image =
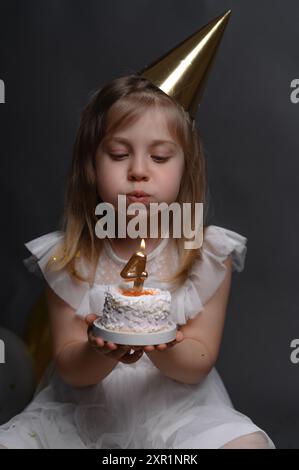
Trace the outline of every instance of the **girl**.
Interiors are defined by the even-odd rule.
[[[68,185],[62,229],[42,236],[26,244],[33,255],[24,261],[31,271],[41,271],[45,279],[53,343],[53,360],[34,399],[24,411],[0,427],[0,442],[3,447],[16,448],[178,449],[227,448],[275,448],[269,436],[246,416],[235,410],[215,366],[222,335],[233,270],[243,271],[247,239],[238,233],[213,225],[204,225],[202,248],[184,250],[185,238],[146,238],[148,276],[143,285],[169,289],[172,294],[172,315],[178,326],[176,341],[166,344],[139,347],[121,346],[93,337],[88,327],[102,310],[105,285],[119,283],[121,270],[131,255],[140,245],[140,240],[127,238],[100,239],[95,236],[95,206],[103,200],[117,207],[117,196],[139,190],[149,193],[148,202],[192,202],[205,201],[206,183],[205,164],[199,135],[189,116],[179,104],[143,77],[132,75],[116,79],[95,93],[83,113],[75,144],[73,160]]]

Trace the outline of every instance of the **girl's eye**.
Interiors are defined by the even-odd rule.
[[[156,162],[163,163],[169,160],[171,158],[169,157],[164,157],[156,156],[152,156],[153,160],[154,158]]]
[[[117,159],[121,159],[123,157],[127,156],[127,154],[110,154],[112,153],[108,154],[113,158]]]
[[[157,163],[163,163],[169,160],[172,157],[151,156]],[[122,158],[128,156],[128,154],[115,154],[109,153],[109,155],[113,158],[117,160]]]

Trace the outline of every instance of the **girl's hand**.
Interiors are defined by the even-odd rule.
[[[168,343],[164,343],[157,345],[149,345],[143,346],[143,350],[146,352],[151,352],[155,350],[162,351],[169,349],[174,346],[178,343],[184,340],[184,334],[178,329],[176,333],[176,339]]]
[[[87,332],[88,336],[88,340],[90,344],[96,351],[106,355],[119,361],[124,363],[129,364],[133,363],[140,359],[143,353],[142,347],[132,347],[128,345],[122,345],[116,344],[112,342],[105,342],[102,338],[94,336],[92,333],[92,325],[98,316],[94,314],[90,314],[85,317],[85,320],[88,326]],[[131,349],[134,349],[134,354],[129,354]]]

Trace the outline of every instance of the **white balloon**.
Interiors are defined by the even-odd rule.
[[[6,422],[11,418],[23,410],[31,400],[36,386],[36,382],[34,370],[34,362],[24,342],[14,333],[4,328],[0,328],[0,408],[0,425]]]

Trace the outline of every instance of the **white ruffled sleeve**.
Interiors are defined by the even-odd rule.
[[[75,279],[70,275],[65,268],[57,272],[46,269],[47,262],[54,253],[58,244],[63,240],[64,233],[60,231],[56,231],[47,234],[25,243],[25,247],[33,254],[23,260],[23,263],[29,271],[41,278],[44,278],[57,295],[69,304],[80,316],[84,316],[91,312],[89,298],[89,283]]]
[[[227,269],[224,262],[228,255],[232,255],[233,271],[241,272],[244,268],[246,252],[247,252],[247,238],[236,232],[214,225],[210,225],[205,230],[205,234],[202,247],[202,259],[195,262],[190,271],[188,278],[183,285],[172,294],[172,313],[173,319],[178,324],[185,324],[190,318],[194,318],[197,314],[203,310],[204,306],[216,291],[224,279]]]

